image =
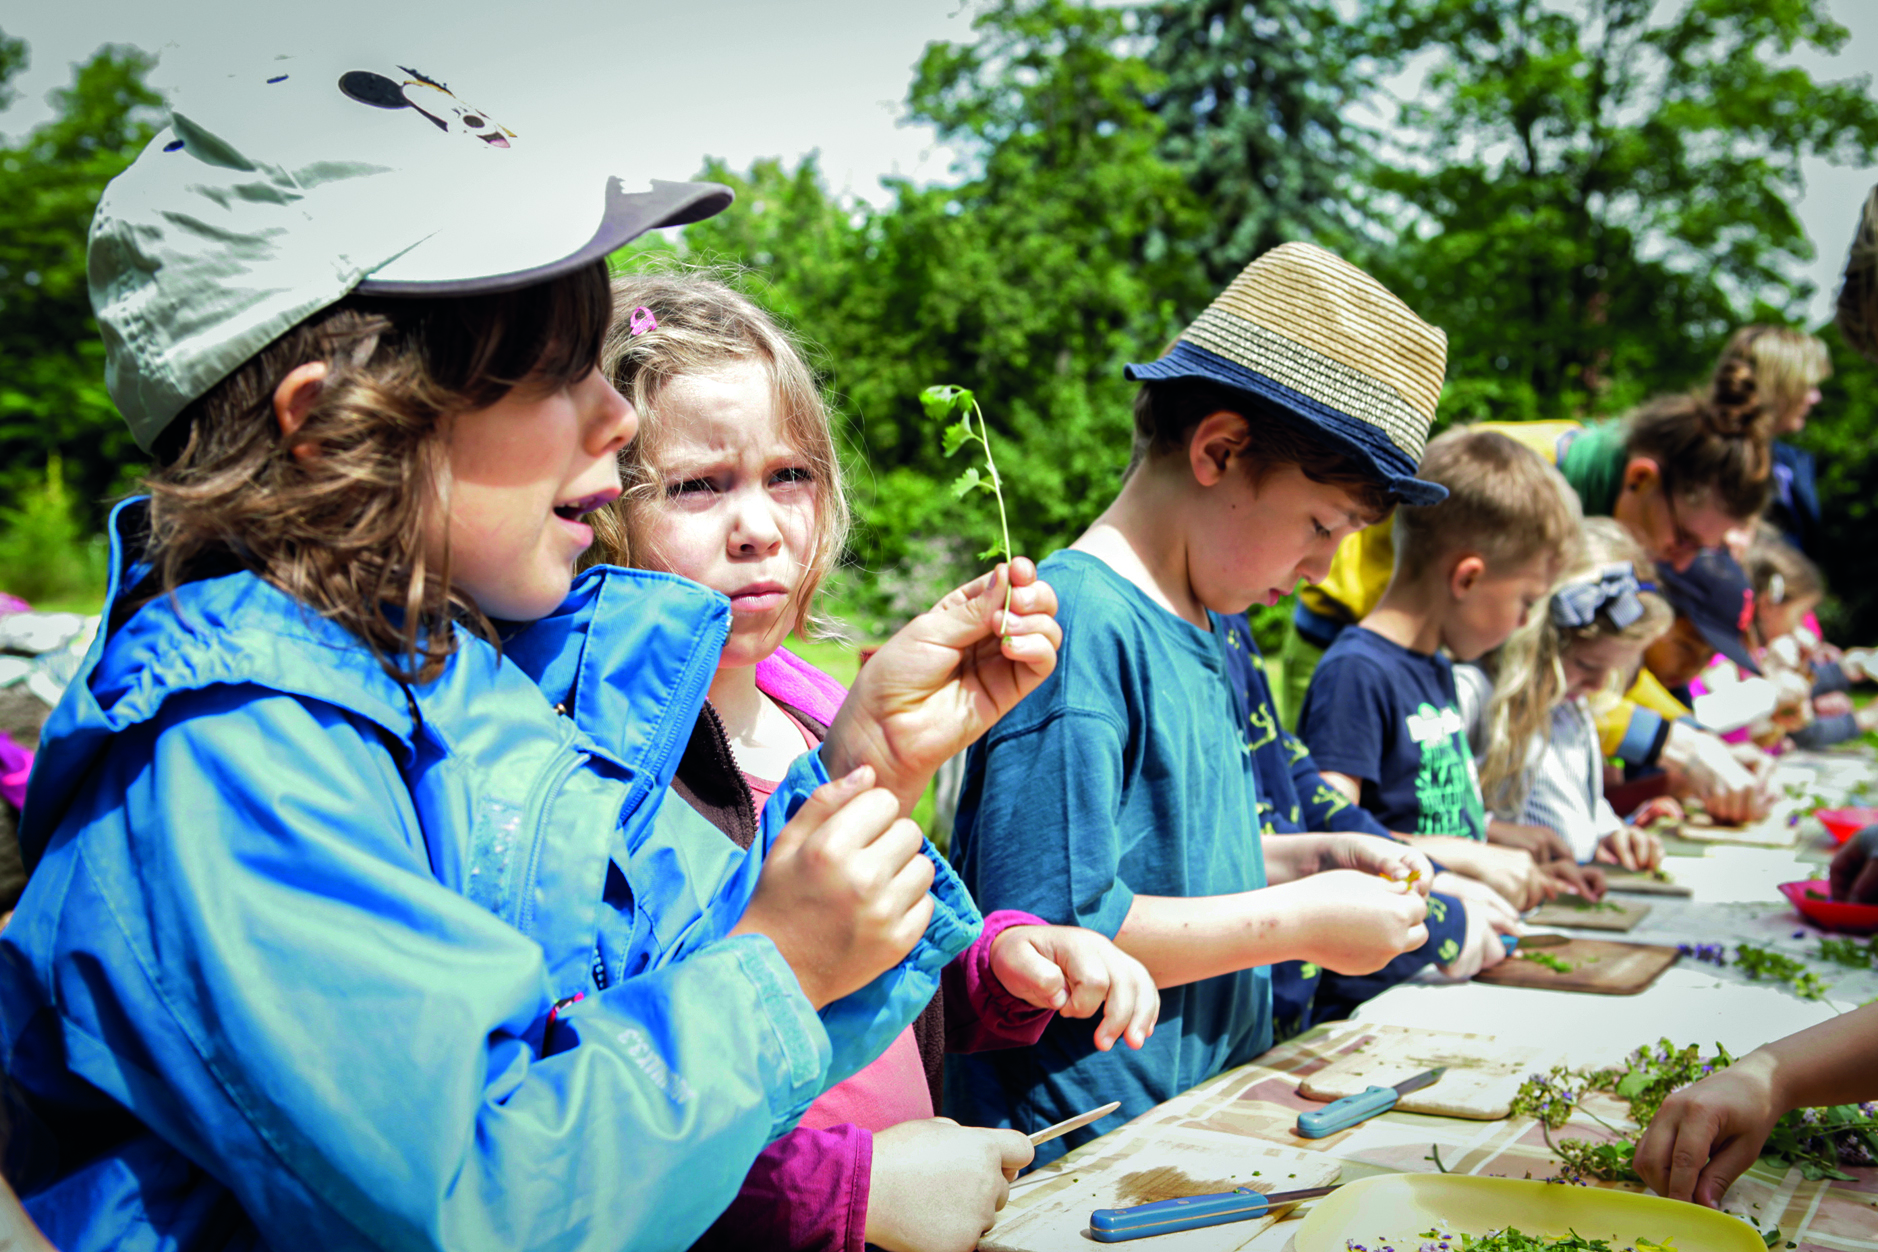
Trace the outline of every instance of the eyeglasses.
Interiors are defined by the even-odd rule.
[[[1672,485],[1666,477],[1659,481],[1672,528],[1672,542],[1669,552],[1677,554],[1687,553],[1698,554],[1708,546],[1682,523],[1676,509]]]

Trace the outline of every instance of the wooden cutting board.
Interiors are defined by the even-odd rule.
[[[1693,815],[1675,827],[1663,827],[1664,832],[1685,840],[1698,842],[1782,848],[1795,846],[1800,829],[1788,820],[1792,810],[1790,805],[1777,806],[1767,818],[1747,825],[1708,824],[1705,815]]]
[[[1371,1086],[1390,1086],[1436,1066],[1447,1066],[1447,1072],[1436,1083],[1402,1097],[1396,1107],[1399,1111],[1492,1121],[1509,1116],[1511,1102],[1525,1076],[1544,1067],[1542,1048],[1504,1045],[1491,1036],[1425,1031],[1408,1031],[1398,1027],[1379,1027],[1357,1050],[1302,1080],[1298,1094],[1325,1102],[1364,1091]]]
[[[1659,879],[1647,871],[1633,871],[1611,866],[1600,866],[1605,875],[1607,886],[1610,891],[1637,894],[1671,896],[1688,898],[1694,893],[1688,886],[1675,882],[1673,877],[1667,880]]]
[[[1608,895],[1595,906],[1581,897],[1560,895],[1522,918],[1526,923],[1534,925],[1626,932],[1632,929],[1653,911],[1649,903],[1612,898]]]
[[[1094,1245],[1087,1231],[1090,1215],[1095,1209],[1131,1206],[1187,1196],[1230,1191],[1248,1185],[1262,1192],[1314,1188],[1336,1182],[1341,1166],[1325,1154],[1292,1151],[1230,1133],[1162,1124],[1123,1129],[1085,1146],[1077,1154],[1018,1180],[996,1225],[979,1243],[980,1252],[1086,1252]],[[1153,1252],[1240,1252],[1278,1218],[1269,1214],[1262,1218],[1153,1237]]]
[[[1498,985],[1628,996],[1644,989],[1680,957],[1675,947],[1574,938],[1559,946],[1541,950],[1573,966],[1571,971],[1563,974],[1536,962],[1515,956],[1477,974],[1475,980]]]

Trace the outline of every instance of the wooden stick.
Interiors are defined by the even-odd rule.
[[[1090,1124],[1116,1111],[1120,1106],[1120,1102],[1116,1101],[1062,1121],[1030,1135],[1029,1140],[1033,1146],[1042,1144]]]

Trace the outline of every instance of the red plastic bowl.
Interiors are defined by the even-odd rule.
[[[1878,808],[1864,807],[1843,808],[1818,810],[1815,814],[1831,835],[1836,843],[1843,844],[1859,831],[1878,822]]]
[[[1825,879],[1780,884],[1779,889],[1802,917],[1824,929],[1861,934],[1878,932],[1878,904],[1861,904],[1829,900],[1829,884]],[[1818,892],[1818,899],[1807,896],[1808,890]]]

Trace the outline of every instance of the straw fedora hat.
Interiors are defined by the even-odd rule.
[[[1446,488],[1414,477],[1436,409],[1445,373],[1446,338],[1368,274],[1318,246],[1294,241],[1272,249],[1248,265],[1157,361],[1127,366],[1124,376],[1137,381],[1203,379],[1250,394],[1249,417],[1266,416],[1297,424],[1366,467],[1405,505],[1429,505],[1446,498]]]

